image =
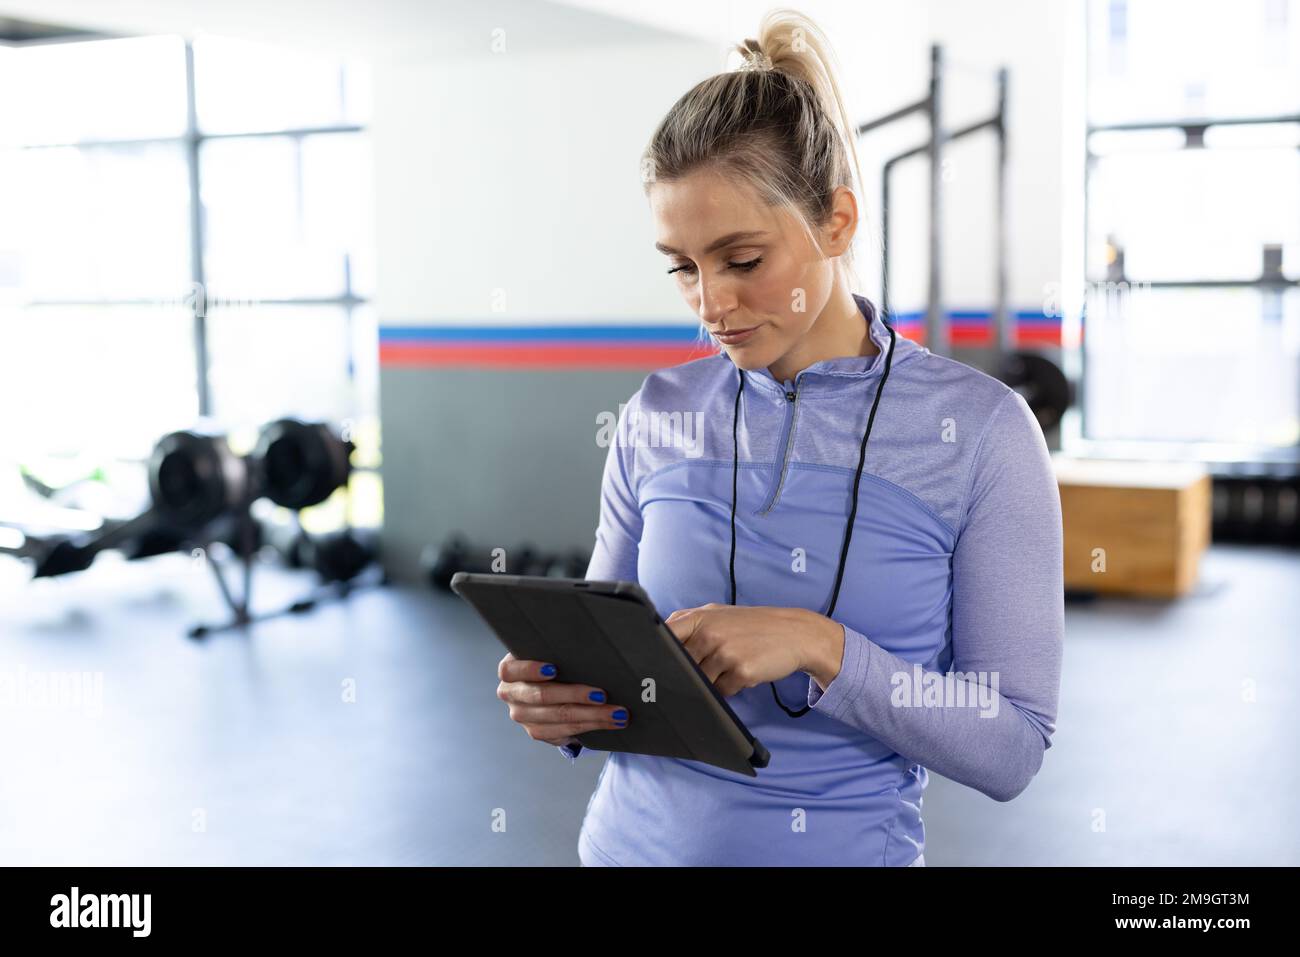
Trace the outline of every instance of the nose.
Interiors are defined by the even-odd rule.
[[[734,297],[727,291],[726,283],[715,279],[708,281],[701,279],[699,283],[699,315],[702,322],[709,327],[718,326],[735,308]]]

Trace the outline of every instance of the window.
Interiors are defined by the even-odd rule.
[[[21,505],[12,482],[15,463],[67,479],[69,462],[142,466],[153,444],[165,432],[192,427],[201,415],[240,445],[265,422],[290,414],[342,424],[359,444],[358,465],[378,465],[377,328],[369,301],[374,289],[366,72],[362,66],[225,37],[158,36],[0,47],[0,88],[24,90],[24,96],[0,98],[0,435],[0,518]],[[353,519],[362,524],[379,524],[377,475],[360,480],[364,502],[353,500]]]
[[[1083,439],[1100,443],[1143,443],[1147,452],[1162,444],[1171,456],[1218,461],[1296,461],[1300,445],[1300,122],[1300,3],[1282,0],[1237,4],[1197,2],[1174,5],[1147,0],[1091,0],[1089,7],[1089,127],[1086,190],[1086,272],[1089,290],[1083,340]]]

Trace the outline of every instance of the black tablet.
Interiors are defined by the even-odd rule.
[[[587,684],[605,690],[608,703],[626,707],[631,714],[627,728],[591,731],[575,736],[584,746],[603,751],[616,751],[695,760],[752,777],[769,762],[769,753],[743,724],[657,612],[647,595],[636,583],[457,572],[450,587],[475,608],[503,644],[517,659],[551,662],[557,667],[557,681]]]

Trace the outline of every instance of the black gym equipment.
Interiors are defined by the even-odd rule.
[[[941,45],[931,45],[931,75],[927,94],[917,101],[857,126],[856,133],[860,136],[914,114],[926,116],[930,135],[925,143],[892,156],[883,163],[881,190],[881,311],[886,319],[892,319],[889,296],[891,181],[898,163],[917,156],[929,156],[928,265],[928,298],[926,314],[926,347],[935,354],[946,356],[951,352],[950,325],[942,294],[942,265],[943,153],[947,144],[988,129],[994,133],[997,146],[995,197],[995,355],[987,371],[1023,395],[1045,432],[1058,423],[1074,399],[1074,388],[1058,365],[1039,352],[1018,350],[1015,318],[1008,306],[1008,278],[1006,240],[1007,95],[1009,74],[1005,67],[997,71],[997,105],[991,116],[952,131],[944,130],[941,94],[945,84],[945,60]]]
[[[590,556],[578,550],[574,550],[563,554],[558,553],[551,556],[550,560],[542,573],[549,577],[566,578],[584,578],[586,570],[590,562]]]
[[[1043,355],[1027,352],[1014,352],[1005,359],[998,377],[1015,391],[1021,394],[1036,417],[1044,433],[1058,425],[1062,417],[1074,400],[1073,386],[1059,366]]]
[[[250,498],[252,478],[246,460],[231,453],[224,436],[178,431],[165,436],[156,443],[148,462],[148,481],[154,512],[164,520],[182,529],[200,529],[221,516],[237,509],[244,500]]]
[[[1223,542],[1300,546],[1300,476],[1279,472],[1271,475],[1255,466],[1240,465],[1225,474],[1215,474],[1213,480],[1212,540]]]
[[[73,532],[59,531],[42,533],[7,523],[0,523],[23,536],[21,544],[14,546],[0,546],[0,554],[33,561],[33,578],[54,577],[83,571],[89,568],[99,553],[108,550],[119,550],[131,561],[160,553],[162,543],[178,540],[178,532],[164,524],[151,510],[128,520],[102,519],[99,529]]]
[[[178,551],[184,546],[186,538],[185,532],[160,524],[142,529],[138,536],[124,541],[118,550],[130,562]]]
[[[251,458],[259,464],[260,491],[263,495],[279,505],[294,510],[310,507],[326,500],[336,488],[346,485],[351,470],[350,456],[355,448],[353,443],[336,435],[323,423],[307,424],[294,419],[284,418],[266,425],[261,432]]]
[[[314,607],[324,597],[347,597],[360,574],[375,561],[378,546],[372,537],[349,527],[327,535],[307,536],[299,529],[292,546],[296,563],[315,569],[325,586],[336,586],[332,592],[297,601],[282,609],[254,616],[250,609],[254,557],[268,539],[252,512],[253,501],[263,497],[294,512],[324,502],[337,488],[347,489],[353,444],[334,433],[327,425],[283,418],[264,426],[250,456],[232,456],[223,439],[182,432],[163,437],[150,462],[150,487],[156,510],[196,532],[192,543],[202,548],[233,619],[222,625],[195,625],[188,633],[196,638],[285,614],[300,613]],[[243,588],[236,599],[210,546],[218,540],[230,545],[242,570]],[[226,526],[221,532],[212,531],[218,519]],[[385,584],[388,578],[382,572],[375,584]]]
[[[304,564],[316,571],[324,583],[345,583],[353,581],[374,562],[378,552],[377,539],[372,531],[346,528],[326,533],[304,536],[302,548]]]
[[[430,545],[425,548],[421,556],[421,564],[429,584],[438,589],[449,592],[451,578],[458,571],[486,573],[491,571],[490,562],[482,561],[482,556],[474,553],[463,535],[455,532],[439,546]]]
[[[32,559],[34,564],[33,578],[53,577],[82,571],[92,565],[96,552],[87,546],[87,538],[83,535],[72,535],[61,533],[45,536],[24,533],[24,540],[21,545],[4,549],[5,553],[18,557]]]
[[[61,486],[48,485],[20,463],[18,469],[24,488],[40,504],[24,510],[22,521],[0,519],[0,553],[32,561],[35,578],[53,577],[83,571],[91,565],[99,552],[115,548],[128,560],[137,560],[177,548],[177,533],[153,516],[149,519],[135,517],[128,519],[105,514],[87,503],[103,500],[103,495],[93,495],[93,487],[104,483],[102,468],[98,468]]]
[[[151,507],[130,520],[104,519],[96,531],[42,532],[1,523],[21,536],[15,545],[0,540],[0,553],[32,561],[36,579],[85,571],[101,551],[115,549],[132,561],[174,551],[198,552],[212,570],[219,589],[233,616],[226,625],[198,625],[189,632],[196,637],[281,614],[306,611],[325,597],[346,597],[364,571],[376,563],[379,543],[374,532],[350,527],[323,534],[306,534],[295,513],[327,500],[338,487],[347,491],[354,445],[333,432],[327,425],[284,418],[265,425],[250,455],[234,455],[223,435],[186,430],[169,433],[156,443],[146,464]],[[290,567],[312,568],[328,591],[256,618],[249,612],[255,555],[267,544],[280,550]],[[252,504],[262,497],[293,512],[295,522],[286,530],[254,517]],[[242,567],[243,587],[238,599],[232,591],[213,545],[226,544]],[[34,493],[49,499],[56,490],[39,486]],[[376,584],[388,583],[382,568]]]
[[[590,554],[577,549],[564,552],[549,552],[541,550],[531,543],[523,543],[513,548],[505,548],[504,567],[494,561],[496,546],[472,546],[461,532],[454,532],[445,539],[441,545],[426,547],[421,557],[421,565],[427,582],[438,590],[450,592],[450,579],[459,571],[478,574],[501,573],[514,575],[583,578],[590,561]]]
[[[296,538],[296,548],[305,568],[312,568],[323,582],[313,593],[282,608],[258,615],[250,614],[246,601],[235,603],[218,572],[219,587],[235,615],[234,621],[219,625],[194,625],[187,634],[196,640],[218,631],[240,628],[252,623],[290,614],[302,614],[315,609],[322,601],[347,598],[353,591],[366,587],[385,586],[391,581],[382,567],[377,566],[379,551],[377,533],[368,529],[345,528],[331,532],[312,535],[304,533]],[[379,569],[369,580],[360,580],[363,573],[373,566]],[[209,557],[208,562],[217,571],[214,561]]]

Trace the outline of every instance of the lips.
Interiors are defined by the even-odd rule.
[[[725,345],[734,345],[742,343],[747,340],[757,331],[758,327],[750,327],[750,328],[739,330],[733,330],[726,332],[718,332],[712,333],[717,340]]]

